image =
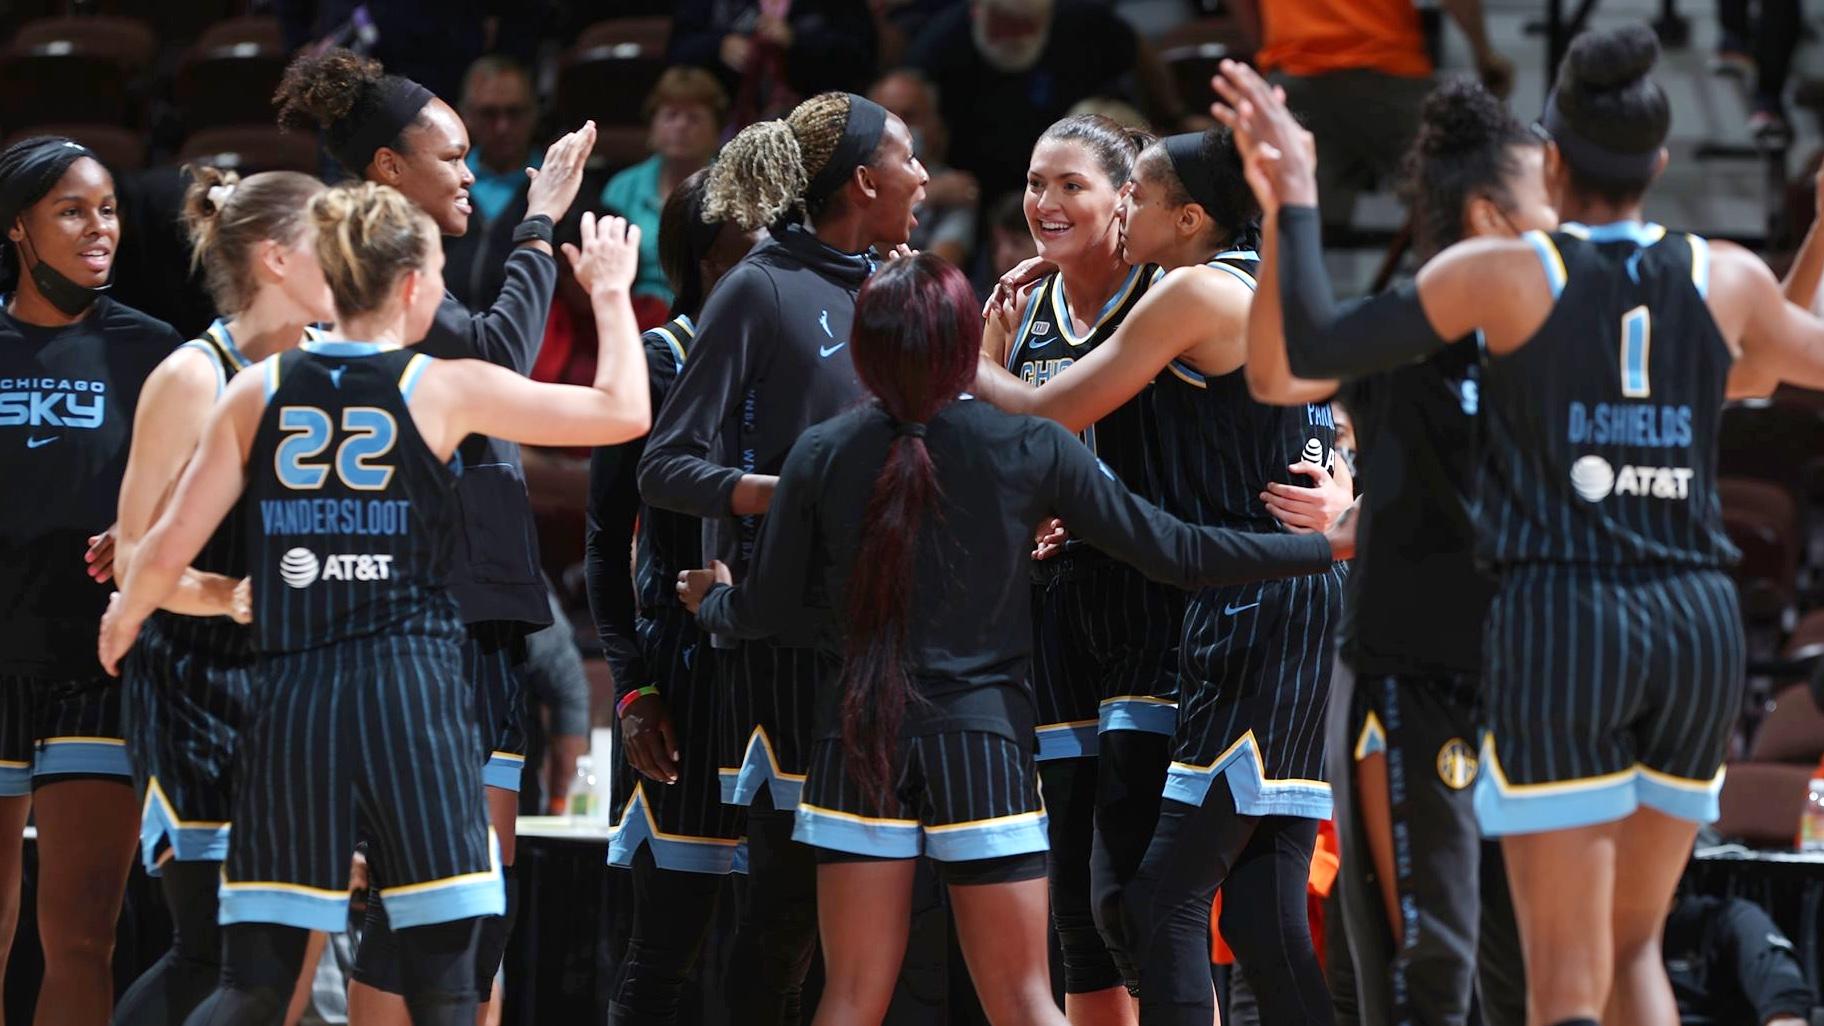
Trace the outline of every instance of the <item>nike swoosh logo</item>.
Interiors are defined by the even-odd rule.
[[[1249,605],[1242,606],[1226,605],[1224,611],[1224,615],[1234,615],[1241,612],[1258,607],[1262,604],[1258,601]]]
[[[819,351],[821,358],[827,358],[845,347],[848,343],[839,343],[834,346],[820,347]]]
[[[1029,341],[1026,347],[1030,350],[1034,350],[1048,346],[1051,342],[1055,340],[1056,336],[1048,336],[1041,340]]]
[[[55,441],[60,436],[52,436],[45,438],[29,438],[27,443],[28,449],[36,449]]]

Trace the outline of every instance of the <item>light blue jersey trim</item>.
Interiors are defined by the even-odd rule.
[[[497,837],[490,826],[488,833],[490,861],[486,870],[436,880],[380,890],[380,895],[390,921],[395,929],[437,924],[475,917],[505,915],[505,890],[500,865],[500,851]]]
[[[924,828],[925,855],[939,861],[958,862],[988,859],[1048,851],[1048,817],[1042,810],[991,821]]]
[[[703,838],[665,833],[658,828],[644,797],[644,781],[638,784],[610,837],[607,864],[629,869],[642,844],[650,846],[655,864],[659,869],[715,875],[747,872],[747,849],[745,841],[734,841],[718,838]]]
[[[148,781],[146,799],[143,806],[140,836],[142,861],[148,875],[157,875],[157,856],[161,841],[168,841],[172,858],[177,861],[223,861],[226,857],[231,828],[228,822],[193,822],[183,820],[165,794],[156,777]]]
[[[32,765],[28,762],[23,763],[5,762],[0,764],[0,797],[18,797],[31,795],[32,790],[31,782],[32,774]]]
[[[774,809],[787,810],[797,807],[805,776],[786,773],[779,767],[764,729],[756,726],[752,733],[740,767],[735,769],[720,767],[718,773],[723,803],[750,806],[762,785],[768,786]]]
[[[1327,819],[1332,815],[1333,801],[1329,784],[1323,781],[1303,780],[1270,780],[1266,778],[1254,737],[1250,731],[1210,766],[1202,767],[1176,762],[1170,766],[1163,792],[1164,798],[1201,806],[1217,775],[1224,777],[1232,793],[1237,811],[1245,816],[1282,815],[1302,818]]]
[[[219,921],[222,926],[243,923],[267,923],[337,934],[348,929],[348,893],[295,889],[286,885],[234,884],[224,881],[218,892]]]
[[[218,317],[207,330],[216,336],[217,340],[225,347],[237,371],[245,368],[251,365],[252,361],[240,350],[227,326],[227,322]],[[306,338],[310,337],[307,330]]]
[[[1710,781],[1687,780],[1660,773],[1638,764],[1625,770],[1596,777],[1527,785],[1510,785],[1501,766],[1492,735],[1484,735],[1481,768],[1475,786],[1473,804],[1481,830],[1488,836],[1558,831],[1618,821],[1631,815],[1644,804],[1669,816],[1701,824],[1714,822],[1720,814],[1718,798],[1724,777],[1721,767]]]
[[[483,783],[487,787],[518,793],[521,789],[526,756],[497,751],[491,753],[483,769]]]
[[[264,385],[264,399],[269,402],[278,389],[280,381],[280,362],[278,354],[264,359],[261,365],[263,369],[262,377]]]
[[[1711,250],[1707,240],[1697,235],[1686,235],[1685,237],[1691,250],[1692,260],[1692,281],[1701,298],[1707,299],[1711,262]]]
[[[1040,304],[1040,299],[1044,289],[1040,287],[1035,289],[1028,297],[1026,308],[1022,316],[1019,328],[1009,341],[1006,362],[1007,368],[1011,373],[1016,370],[1016,357],[1021,347],[1021,340],[1027,337],[1032,325],[1035,321]]]
[[[927,827],[917,821],[866,817],[802,804],[797,811],[792,839],[815,847],[880,858],[909,859],[924,855],[939,861],[960,862],[1004,857],[1048,850],[1047,818],[1043,810],[984,821]]]
[[[1560,297],[1567,281],[1567,272],[1560,253],[1547,233],[1534,230],[1525,233],[1523,237],[1532,246],[1544,269],[1554,300]]]
[[[1596,225],[1586,225],[1576,222],[1566,222],[1559,227],[1564,232],[1594,243],[1602,243],[1620,241],[1631,241],[1643,247],[1649,247],[1661,241],[1666,236],[1666,229],[1657,223],[1626,220]]]
[[[421,353],[412,356],[400,376],[399,386],[402,397],[406,402],[410,402],[423,374],[431,365],[433,358]]]
[[[1385,753],[1387,747],[1385,733],[1377,715],[1370,710],[1365,720],[1354,747],[1353,754],[1354,761],[1361,761],[1373,755]]]
[[[1177,726],[1177,702],[1148,696],[1116,696],[1102,701],[1099,706],[1099,732],[1130,731],[1167,735],[1174,734]]]
[[[101,738],[49,738],[42,741],[34,761],[33,776],[73,774],[131,777],[132,773],[124,741]]]
[[[306,351],[319,355],[333,357],[359,357],[375,355],[397,347],[369,342],[342,340],[314,340],[302,343],[300,347]]]
[[[1045,725],[1036,729],[1038,744],[1036,761],[1048,761],[1063,759],[1095,757],[1099,751],[1099,720]]]

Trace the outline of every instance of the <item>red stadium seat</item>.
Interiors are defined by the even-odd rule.
[[[131,108],[125,70],[111,57],[83,52],[55,53],[14,50],[0,57],[0,124],[10,129],[44,123],[127,125]]]
[[[1772,847],[1790,847],[1794,841],[1808,782],[1824,752],[1824,717],[1803,685],[1788,688],[1775,697],[1752,742],[1747,759],[1729,763],[1720,802],[1722,815],[1715,827],[1725,836]]]
[[[117,174],[143,169],[147,162],[146,141],[142,133],[117,126],[82,124],[46,124],[19,129],[9,134],[0,148],[30,137],[44,135],[64,136],[73,139],[94,151],[111,171]]]
[[[22,26],[11,44],[14,50],[42,55],[59,56],[75,53],[95,54],[112,59],[132,75],[150,68],[157,53],[158,37],[150,26],[136,18],[108,16],[42,18]]]
[[[601,126],[635,126],[644,124],[642,110],[645,99],[666,67],[662,50],[649,48],[632,41],[585,47],[575,47],[561,58],[557,91],[557,124],[570,128],[592,118]]]
[[[1179,95],[1189,110],[1201,114],[1215,98],[1210,82],[1224,59],[1251,60],[1253,55],[1233,18],[1213,17],[1187,22],[1165,33],[1156,43],[1162,61],[1171,72]]]
[[[274,115],[271,101],[284,71],[286,59],[276,19],[261,17],[237,18],[212,28],[185,55],[177,73],[174,96],[189,131],[234,124],[271,124]]]
[[[269,15],[248,15],[215,22],[207,27],[194,45],[196,49],[205,51],[254,43],[259,52],[286,53],[282,30],[277,18]]]
[[[245,125],[208,129],[195,134],[185,141],[179,155],[180,161],[232,168],[244,175],[268,170],[290,170],[313,174],[319,170],[317,139],[312,135],[298,132],[284,132],[272,126]]]
[[[637,47],[642,55],[663,57],[668,44],[672,19],[665,17],[611,18],[587,26],[578,37],[575,45],[575,49],[584,50],[600,47],[629,46]]]

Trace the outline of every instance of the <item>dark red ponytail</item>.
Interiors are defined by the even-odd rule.
[[[887,263],[862,287],[854,316],[851,351],[858,376],[897,427],[866,508],[859,547],[846,598],[848,624],[842,673],[841,723],[846,766],[873,803],[884,809],[892,795],[894,753],[911,687],[905,668],[908,607],[916,571],[917,542],[927,516],[936,513],[941,491],[924,435],[927,422],[973,384],[980,345],[981,320],[972,290],[961,272],[938,256],[924,254]]]

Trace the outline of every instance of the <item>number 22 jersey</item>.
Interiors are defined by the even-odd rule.
[[[460,639],[463,628],[447,587],[459,518],[455,497],[458,470],[436,457],[419,433],[408,405],[413,389],[433,358],[404,349],[340,341],[311,342],[262,364],[266,404],[249,456],[246,514],[257,648],[264,654],[287,653],[380,635]]]

